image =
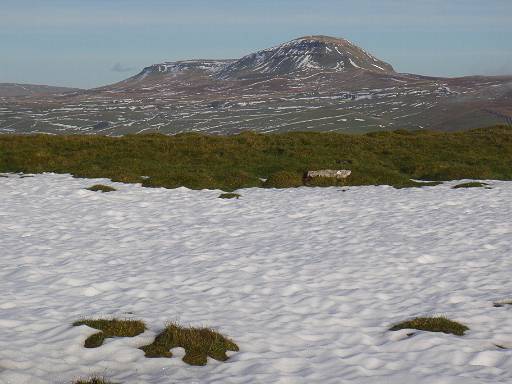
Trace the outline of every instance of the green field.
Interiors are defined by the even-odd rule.
[[[331,133],[300,132],[277,134],[258,134],[250,132],[229,136],[211,136],[191,133],[168,136],[156,134],[123,136],[117,138],[102,136],[0,135],[0,172],[39,173],[43,172],[70,173],[78,177],[107,178],[120,182],[141,183],[145,186],[173,188],[183,186],[195,189],[220,189],[228,191],[244,187],[282,187],[302,185],[369,185],[386,184],[398,187],[419,185],[410,179],[438,181],[460,179],[512,179],[512,128],[505,126],[450,133],[423,131],[412,132],[402,131],[370,133],[362,135]],[[305,171],[319,169],[351,169],[353,174],[345,181],[317,180],[304,181],[302,177]],[[260,179],[269,179],[266,184]]]

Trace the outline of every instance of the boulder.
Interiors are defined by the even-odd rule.
[[[351,175],[351,170],[333,170],[327,169],[325,170],[308,171],[306,175],[307,178],[323,177],[328,178],[345,179],[349,176]]]

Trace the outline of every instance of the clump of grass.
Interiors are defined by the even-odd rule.
[[[240,194],[234,193],[223,193],[218,196],[218,197],[224,199],[231,199],[235,198],[238,199],[242,196]]]
[[[463,183],[456,185],[452,187],[453,189],[468,188],[479,188],[488,187],[488,184],[480,182],[466,182],[468,183]]]
[[[106,185],[98,184],[97,184],[90,187],[86,188],[87,190],[94,191],[98,191],[106,193],[107,192],[111,192],[116,191],[116,189],[112,187]]]
[[[96,348],[102,345],[104,340],[107,338],[118,337],[134,337],[144,332],[146,328],[145,323],[139,320],[124,320],[114,319],[110,320],[102,319],[85,319],[73,323],[73,326],[77,326],[86,325],[101,331],[92,335],[85,340],[84,347],[89,348]]]
[[[106,379],[99,377],[92,377],[88,379],[79,379],[72,384],[117,384],[112,382],[106,380]]]
[[[415,329],[425,331],[436,332],[440,332],[460,336],[464,335],[465,330],[466,331],[470,329],[466,326],[457,322],[450,320],[445,317],[440,316],[438,317],[420,317],[410,320],[399,323],[390,328],[391,331],[395,331],[403,329]]]
[[[269,188],[287,188],[298,187],[303,185],[303,178],[301,174],[293,172],[287,171],[279,171],[270,175],[263,185]]]
[[[219,361],[226,361],[228,358],[225,351],[239,351],[238,346],[231,340],[211,329],[207,328],[203,328],[183,327],[174,323],[170,323],[155,339],[153,343],[139,348],[145,352],[145,356],[149,358],[165,357],[172,358],[171,348],[180,347],[184,348],[186,353],[182,360],[189,365],[205,365],[207,362],[207,356]]]
[[[508,305],[512,305],[512,300],[507,300],[503,301],[495,302],[493,304],[494,307],[503,307]]]

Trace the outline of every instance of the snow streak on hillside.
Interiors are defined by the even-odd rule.
[[[441,186],[398,190],[390,187],[308,188],[281,190],[243,189],[239,200],[218,200],[219,191],[148,189],[135,185],[113,184],[119,191],[101,194],[83,189],[102,180],[88,180],[50,174],[24,178],[13,175],[0,179],[0,383],[70,383],[74,377],[97,374],[125,384],[146,383],[408,383],[512,383],[512,307],[493,308],[493,302],[511,298],[512,182],[491,182],[492,189],[450,189],[450,183]],[[205,368],[188,366],[177,357],[170,359],[146,359],[137,347],[148,343],[172,319],[184,324],[212,326],[235,340],[241,349],[225,363],[210,360]],[[82,347],[85,338],[95,332],[91,328],[70,326],[76,319],[100,316],[145,319],[150,329],[136,338],[108,339],[103,347],[91,350]],[[464,336],[419,332],[408,338],[410,331],[388,332],[392,324],[414,316],[441,314],[466,324],[471,330]]]

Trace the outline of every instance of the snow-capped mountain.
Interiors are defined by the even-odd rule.
[[[221,78],[238,78],[250,75],[261,74],[281,75],[304,70],[320,70],[343,71],[355,69],[389,73],[395,71],[391,65],[378,59],[347,40],[324,36],[307,36],[293,40],[272,48],[262,50],[248,55],[228,65],[217,74]]]

